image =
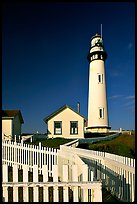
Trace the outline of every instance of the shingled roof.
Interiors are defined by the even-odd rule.
[[[46,124],[48,121],[49,120],[58,114],[62,111],[66,109],[67,108],[71,109],[71,110],[79,115],[84,118],[85,122],[86,120],[86,118],[79,113],[77,112],[66,104],[60,108],[56,111],[51,114],[43,119]]]
[[[22,123],[24,123],[24,121],[20,110],[2,110],[2,117],[3,119],[14,118],[15,118],[18,114],[21,122]]]

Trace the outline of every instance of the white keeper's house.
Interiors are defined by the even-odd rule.
[[[79,109],[78,112],[73,109],[67,105],[64,105],[56,111],[44,118],[44,122],[47,124],[48,134],[48,138],[54,138],[59,137],[72,139],[70,138],[84,138],[84,128],[86,124],[86,118],[79,113]]]
[[[22,125],[24,122],[22,115],[20,110],[2,110],[2,132],[3,138],[1,139],[8,139],[6,140],[13,139],[14,139],[15,134],[18,139],[19,134],[20,136],[21,134],[21,129]]]

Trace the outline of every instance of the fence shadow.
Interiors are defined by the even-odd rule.
[[[126,182],[126,177],[125,179],[124,174],[120,175],[111,169],[101,164],[96,161],[81,157],[81,158],[88,166],[90,170],[94,172],[94,180],[102,180],[102,184],[105,189],[109,192],[111,192],[112,195],[116,197],[118,201],[120,201],[131,202],[132,198],[132,194],[130,185],[132,185]]]

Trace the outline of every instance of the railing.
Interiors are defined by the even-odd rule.
[[[43,165],[42,168],[43,181],[39,182],[38,173],[38,166],[34,164],[33,171],[33,181],[29,183],[28,172],[29,167],[26,165],[23,166],[23,177],[22,182],[18,181],[18,165],[13,165],[13,182],[8,182],[8,165],[4,163],[3,168],[3,180],[2,184],[3,190],[3,201],[6,202],[10,201],[11,202],[21,202],[21,201],[25,202],[29,202],[30,200],[30,195],[29,191],[31,187],[33,190],[32,197],[33,197],[31,201],[34,202],[61,202],[59,201],[68,202],[101,202],[102,200],[102,183],[100,182],[88,182],[85,178],[84,174],[86,173],[84,171],[83,174],[83,181],[79,182],[78,181],[78,170],[77,165],[73,165],[72,167],[73,171],[72,182],[68,181],[69,174],[68,173],[68,165],[64,165],[62,166],[63,170],[63,178],[61,182],[59,182],[58,177],[58,165],[53,165],[53,182],[49,182],[49,178],[48,169],[47,165]],[[9,188],[12,188],[12,195],[13,199],[9,201]],[[22,198],[19,199],[19,188],[21,188],[22,186]],[[40,201],[40,187],[41,189],[42,198]],[[52,194],[52,199],[50,199],[50,194]],[[62,194],[62,199],[61,201],[60,194]],[[71,191],[71,196],[70,194]]]
[[[128,166],[136,168],[135,167],[135,159],[126,157],[113,154],[105,152],[92,150],[83,149],[79,148],[73,148],[72,146],[70,151],[73,151],[73,153],[78,154],[80,156],[84,156],[86,159],[86,157],[89,158],[96,158],[96,156],[98,157],[99,155],[101,160],[102,159],[107,158],[118,162]]]
[[[79,143],[79,139],[76,139],[76,140],[63,144],[66,146],[77,147]]]
[[[135,198],[135,159],[120,156],[103,152],[90,150],[86,150],[78,148],[69,147],[69,151],[72,152],[77,155],[82,159],[85,164],[87,164],[90,169],[93,173],[93,177],[97,180],[101,179],[105,188],[122,201],[127,202],[133,202]]]
[[[20,143],[8,141],[4,141],[3,139],[2,144],[2,160],[3,164],[7,164],[10,166],[14,166],[12,165],[16,164],[18,165],[20,169],[24,166],[22,165],[27,165],[29,166],[29,170],[32,171],[33,167],[33,165],[38,165],[39,171],[41,172],[42,170],[42,166],[47,164],[50,175],[52,175],[52,166],[57,164],[58,162],[57,149],[52,148],[44,147],[41,146],[41,143],[39,143],[39,146],[26,144],[22,142]]]

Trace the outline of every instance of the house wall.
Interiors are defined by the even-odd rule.
[[[15,134],[18,138],[19,135],[21,135],[21,125],[20,120],[18,115],[13,119],[2,119],[2,130],[3,134],[5,134],[7,136],[11,135],[14,140],[14,138]]]
[[[6,136],[12,135],[12,119],[2,119],[2,130],[3,134],[8,135]]]
[[[48,133],[49,131],[48,137],[50,138],[55,137],[72,138],[84,138],[84,118],[79,115],[71,110],[72,109],[67,108],[65,109],[54,117],[49,120],[48,123]],[[54,135],[54,121],[62,121],[62,135]],[[78,121],[78,134],[70,134],[70,121]]]
[[[18,114],[13,120],[13,136],[17,135],[15,136],[19,137],[17,136],[21,135],[21,124]]]

